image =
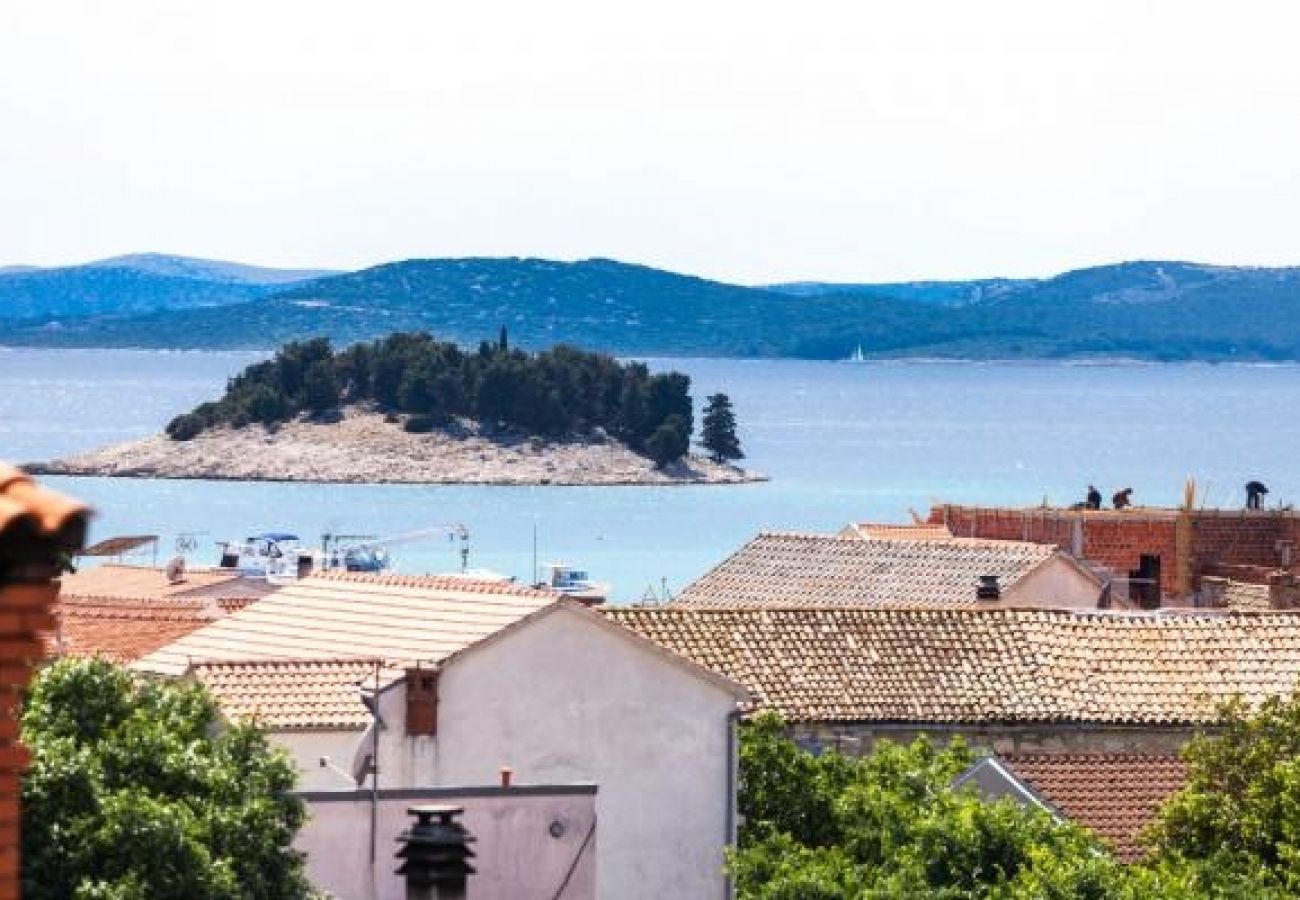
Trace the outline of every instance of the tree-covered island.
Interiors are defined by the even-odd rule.
[[[647,366],[561,344],[539,352],[512,349],[505,329],[473,350],[421,333],[401,333],[335,350],[326,338],[290,343],[231,378],[223,395],[171,420],[162,436],[43,465],[43,471],[76,474],[318,481],[544,484],[724,483],[754,480],[731,462],[743,458],[730,401],[722,394],[711,397],[702,447],[707,455],[690,454],[695,418],[688,375],[677,372],[652,373]]]

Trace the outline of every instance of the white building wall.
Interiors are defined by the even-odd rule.
[[[299,774],[297,788],[302,791],[350,791],[358,788],[356,783],[336,770],[320,766],[320,758],[327,757],[337,769],[350,773],[352,763],[362,732],[353,730],[340,731],[289,731],[273,732],[268,735],[274,744],[288,751],[297,766]]]
[[[307,793],[309,820],[296,839],[295,848],[307,854],[306,871],[312,884],[340,900],[402,900],[406,895],[404,879],[397,875],[398,836],[416,821],[406,810],[415,805],[453,805],[465,808],[460,821],[472,835],[475,873],[467,881],[467,900],[591,900],[595,897],[596,855],[599,847],[593,789],[543,786],[504,790],[468,788],[457,792],[442,791],[382,792],[375,808],[375,853],[371,860],[371,800],[366,791]]]
[[[597,799],[600,839],[597,861],[598,896],[607,900],[724,899],[729,891],[722,870],[734,795],[730,739],[735,696],[636,639],[589,620],[589,613],[560,608],[454,659],[441,675],[436,779],[442,785],[494,783],[502,766],[511,766],[519,783],[594,782],[600,788]]]
[[[1053,608],[1095,609],[1100,598],[1101,586],[1069,561],[1055,556],[1018,581],[1003,593],[1002,605],[1029,605]]]

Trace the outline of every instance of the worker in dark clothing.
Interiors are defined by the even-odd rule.
[[[1102,502],[1102,495],[1095,486],[1089,485],[1086,497],[1085,508],[1093,510],[1100,510]]]
[[[1133,489],[1129,487],[1116,492],[1112,497],[1112,504],[1117,511],[1131,506],[1131,496]]]
[[[1262,498],[1269,493],[1268,488],[1261,482],[1257,480],[1251,480],[1244,486],[1247,494],[1247,509],[1253,509],[1257,510],[1262,508]]]

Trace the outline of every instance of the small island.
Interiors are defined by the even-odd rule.
[[[422,333],[400,333],[335,352],[325,338],[290,344],[231,379],[224,396],[173,419],[163,434],[29,467],[37,473],[96,476],[359,483],[546,485],[627,485],[732,484],[765,480],[734,465],[743,456],[735,432],[735,417],[726,394],[710,396],[703,423],[704,456],[690,453],[694,416],[689,377],[680,373],[651,374],[646,366],[563,345],[534,354],[510,348],[505,330],[472,352]]]

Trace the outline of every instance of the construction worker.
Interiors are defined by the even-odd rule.
[[[1098,510],[1101,508],[1102,500],[1102,496],[1096,487],[1090,484],[1088,487],[1085,504],[1085,509]]]
[[[1113,507],[1117,510],[1123,509],[1131,506],[1131,495],[1133,490],[1130,486],[1114,493],[1112,499]]]
[[[1246,505],[1247,509],[1252,509],[1257,510],[1262,508],[1262,498],[1269,493],[1268,488],[1261,482],[1257,480],[1251,480],[1244,486],[1247,494],[1247,501]]]

